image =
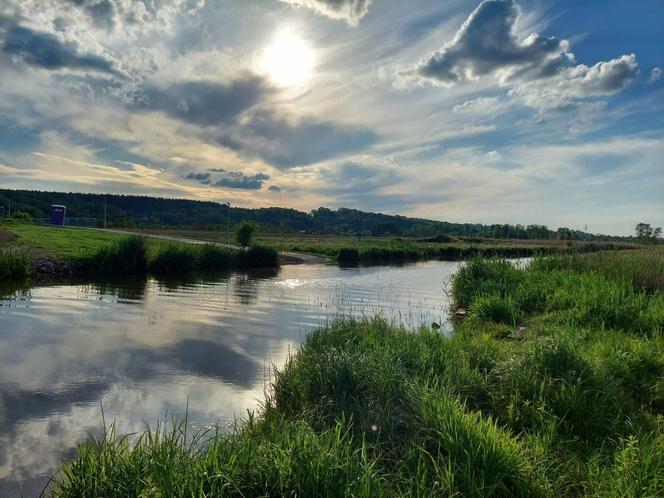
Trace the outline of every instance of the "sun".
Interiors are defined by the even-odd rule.
[[[276,84],[283,87],[289,87],[301,85],[311,78],[315,65],[315,52],[305,40],[295,32],[288,30],[283,30],[278,33],[273,40],[263,51],[260,58],[259,65],[261,72],[265,73]]]

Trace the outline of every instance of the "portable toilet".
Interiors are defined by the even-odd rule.
[[[62,205],[51,205],[51,225],[64,226],[65,222],[65,217],[66,207]]]

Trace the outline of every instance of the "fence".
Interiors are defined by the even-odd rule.
[[[64,226],[93,228],[97,226],[97,218],[75,218],[65,217],[64,222]],[[47,225],[51,225],[51,218],[33,218],[24,220],[29,223],[31,222],[36,225],[44,226]]]

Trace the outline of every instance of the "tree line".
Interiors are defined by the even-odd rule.
[[[61,204],[67,206],[67,216],[71,218],[96,218],[99,227],[106,218],[108,227],[160,227],[225,230],[228,221],[232,227],[244,221],[250,221],[259,225],[262,232],[283,233],[303,233],[327,235],[430,237],[441,235],[460,237],[477,237],[501,239],[562,240],[591,240],[599,237],[581,231],[565,228],[554,231],[543,225],[528,225],[456,223],[362,211],[348,208],[331,209],[323,207],[306,212],[288,208],[274,207],[253,209],[227,206],[218,202],[130,195],[52,192],[0,189],[0,206],[4,206],[6,215],[11,207],[12,216],[28,218],[49,218],[52,204]],[[607,240],[625,240],[620,237],[600,236]]]

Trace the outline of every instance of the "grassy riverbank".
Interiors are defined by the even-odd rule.
[[[137,275],[151,273],[164,275],[209,270],[222,270],[275,267],[279,266],[279,256],[275,249],[257,245],[241,251],[214,244],[191,244],[118,233],[65,227],[46,227],[17,223],[3,223],[0,228],[7,236],[0,250],[0,278],[9,280],[29,277],[70,276],[86,274]]]
[[[66,466],[52,490],[53,496],[616,496],[661,496],[664,492],[664,289],[654,279],[642,286],[642,274],[664,272],[663,254],[635,252],[540,259],[524,270],[500,261],[473,260],[455,279],[452,290],[456,305],[467,309],[467,316],[450,339],[433,330],[406,331],[376,319],[365,321],[342,320],[310,334],[296,354],[277,372],[260,413],[239,424],[231,433],[206,434],[193,443],[185,437],[186,424],[170,429],[157,429],[132,440],[107,432],[104,439],[80,446],[78,457]]]

